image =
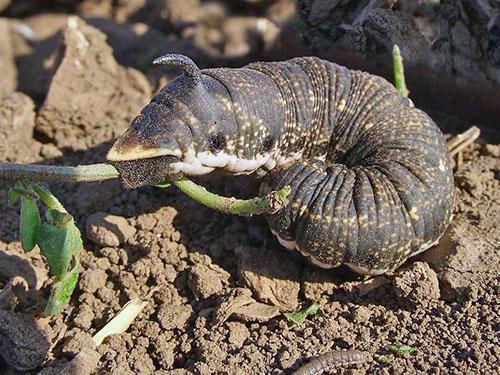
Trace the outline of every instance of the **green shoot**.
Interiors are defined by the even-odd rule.
[[[70,271],[65,274],[62,279],[56,282],[52,290],[47,304],[43,313],[48,316],[57,314],[62,311],[62,310],[69,300],[74,290],[78,281],[79,267],[79,260],[75,256],[75,264]]]
[[[285,313],[284,315],[286,319],[297,325],[304,323],[304,322],[308,316],[312,316],[316,315],[319,311],[320,307],[315,304],[313,304],[308,307],[294,312]]]
[[[19,198],[21,201],[20,234],[22,246],[25,252],[30,252],[37,244],[48,263],[50,273],[54,278],[54,285],[44,312],[47,315],[55,315],[59,313],[70,298],[78,280],[79,254],[82,247],[82,242],[80,232],[76,226],[73,218],[54,195],[44,187],[38,184],[32,184],[28,189],[21,187],[14,187],[9,192],[9,203],[15,203]],[[47,206],[45,222],[42,222],[38,206],[38,199]]]
[[[410,346],[404,345],[392,345],[389,347],[389,351],[394,354],[398,356],[404,356],[413,352],[417,349]]]
[[[409,92],[406,86],[405,79],[404,70],[403,59],[401,55],[399,47],[396,45],[394,45],[392,53],[393,57],[394,75],[395,85],[396,89],[404,96],[408,98]]]

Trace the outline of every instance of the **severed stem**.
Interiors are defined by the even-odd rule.
[[[247,216],[267,213],[272,214],[288,204],[288,196],[291,190],[290,186],[286,186],[278,191],[273,191],[264,197],[260,197],[244,200],[234,198],[223,197],[210,192],[202,186],[198,185],[186,178],[182,178],[179,180],[171,182],[180,189],[184,193],[193,199],[206,206],[224,213]]]
[[[0,163],[0,180],[16,182],[28,182],[49,181],[74,183],[79,182],[91,182],[119,178],[119,173],[112,165],[106,164],[83,165],[74,167],[66,166],[56,166],[4,163]],[[224,213],[240,215],[256,215],[266,213],[273,213],[288,204],[287,196],[291,193],[289,185],[277,192],[271,192],[265,197],[259,197],[246,200],[242,200],[230,197],[223,197],[210,192],[185,177],[171,182],[187,195],[202,204]],[[46,197],[51,203],[58,204],[49,195],[45,194],[45,188],[35,184],[41,197]],[[160,185],[165,188],[168,185]]]

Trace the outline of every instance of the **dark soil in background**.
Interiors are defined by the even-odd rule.
[[[61,316],[50,320],[37,319],[50,289],[46,266],[37,249],[25,256],[18,240],[18,208],[6,205],[7,185],[0,190],[0,279],[2,288],[12,279],[14,297],[0,303],[0,368],[6,373],[40,372],[45,375],[71,369],[76,374],[95,373],[132,374],[289,373],[312,357],[336,349],[358,349],[375,355],[386,354],[390,345],[405,344],[416,348],[415,352],[383,364],[374,359],[364,364],[336,369],[341,373],[496,373],[500,362],[499,329],[500,151],[497,124],[498,98],[484,95],[486,84],[498,91],[494,76],[485,66],[496,67],[494,39],[496,18],[468,17],[475,39],[488,60],[466,77],[459,69],[440,74],[440,66],[419,61],[444,83],[425,94],[432,98],[419,101],[419,68],[408,55],[410,88],[417,106],[433,101],[443,91],[481,109],[483,137],[464,155],[464,163],[455,170],[457,198],[454,222],[437,247],[410,261],[391,283],[362,296],[359,288],[365,280],[345,269],[326,271],[315,268],[276,243],[263,218],[241,218],[222,215],[200,205],[174,190],[152,188],[124,191],[117,182],[69,186],[54,185],[50,187],[77,220],[84,236],[81,279],[73,297]],[[303,17],[314,1],[300,1],[301,22],[295,18],[293,1],[246,0],[208,3],[195,0],[79,1],[0,1],[0,63],[0,160],[74,165],[102,161],[113,140],[149,100],[152,94],[175,75],[175,70],[149,67],[151,59],[167,51],[187,54],[201,66],[239,66],[254,60],[283,58],[307,53],[309,46],[303,44],[296,30],[312,36],[314,21]],[[89,340],[130,298],[144,297],[152,292],[151,301],[125,334],[110,337],[95,351]],[[364,38],[362,55],[355,55],[338,38],[332,41],[342,63],[383,73],[380,64],[386,55],[380,39]],[[450,136],[472,125],[470,114],[451,97],[447,106],[428,106],[439,125]],[[204,185],[227,195],[250,196],[258,186],[248,178],[205,180]],[[404,11],[404,2],[365,2],[369,6],[378,5],[394,19],[416,19],[420,26],[426,14]],[[313,303],[321,304],[321,313],[294,327],[280,314]],[[315,12],[340,17],[347,11],[346,26],[357,13],[346,1],[332,1],[342,7]],[[371,20],[347,35],[370,36]],[[493,1],[467,1],[463,4],[486,4],[498,13]],[[394,9],[381,3],[400,3]],[[405,34],[401,34],[411,42],[413,33]],[[68,18],[68,14],[79,14],[82,18]]]

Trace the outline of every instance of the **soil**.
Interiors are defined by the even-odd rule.
[[[222,215],[196,203],[172,188],[166,190],[152,187],[125,191],[116,181],[78,185],[51,184],[50,188],[75,217],[84,237],[80,281],[70,302],[59,317],[40,318],[51,286],[46,265],[37,248],[25,255],[18,239],[18,207],[6,204],[8,184],[2,183],[0,194],[0,370],[6,373],[143,374],[290,373],[311,358],[333,350],[348,349],[367,351],[372,359],[362,364],[340,366],[331,372],[351,374],[456,373],[496,374],[500,363],[498,315],[500,300],[500,161],[499,130],[489,123],[479,123],[483,137],[463,153],[463,161],[455,170],[457,200],[453,223],[438,245],[405,264],[399,272],[372,288],[370,282],[346,269],[320,270],[278,245],[262,217],[244,218]],[[158,89],[175,75],[175,70],[149,67],[150,58],[165,52],[185,52],[201,66],[239,66],[253,60],[290,57],[300,38],[287,38],[295,24],[295,6],[290,0],[240,0],[236,2],[162,1],[32,1],[0,2],[0,31],[0,59],[3,69],[0,97],[0,155],[1,161],[75,165],[102,161],[113,140]],[[130,299],[149,298],[147,306],[124,334],[109,336],[97,349],[90,338]],[[258,190],[251,178],[222,179],[213,177],[202,180],[207,187],[226,195],[251,196]],[[473,124],[464,119],[457,106],[451,105],[429,111],[449,137]],[[320,305],[320,312],[296,326],[282,314],[314,303]],[[389,346],[405,344],[416,349],[412,354],[390,355]],[[483,80],[481,69],[471,71],[471,80]],[[363,57],[370,60],[373,51],[366,50]],[[389,363],[383,363],[379,356],[388,355]],[[307,49],[302,43],[297,55]]]

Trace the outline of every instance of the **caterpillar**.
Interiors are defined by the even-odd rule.
[[[368,362],[371,358],[369,353],[357,350],[334,350],[336,351],[331,351],[316,357],[296,370],[292,375],[318,375],[330,370],[337,365],[342,365],[347,366],[353,364],[358,364]]]
[[[222,68],[200,69],[187,56],[170,54],[157,59],[153,63],[177,65],[184,72],[161,90],[133,121],[125,133],[117,139],[107,155],[107,160],[118,169],[125,187],[134,188],[182,175],[204,175],[218,169],[233,175],[252,174],[262,179],[259,195],[291,185],[290,204],[266,218],[273,233],[284,247],[298,251],[318,267],[331,268],[345,264],[359,274],[381,274],[393,271],[410,257],[427,249],[437,242],[451,221],[454,198],[454,185],[448,150],[442,133],[432,119],[403,96],[386,79],[313,57],[301,57],[281,62],[257,62],[238,69]]]

